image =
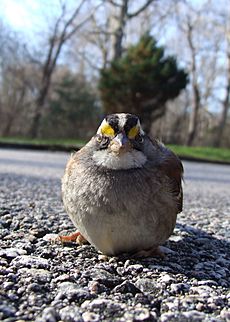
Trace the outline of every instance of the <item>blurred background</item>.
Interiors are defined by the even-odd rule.
[[[228,112],[230,103],[230,13],[228,0],[211,1],[194,0],[32,0],[0,0],[0,137],[16,140],[20,138],[78,140],[83,142],[95,133],[99,123],[105,114],[125,111],[137,114],[141,118],[145,131],[169,144],[192,146],[230,147],[230,120]]]

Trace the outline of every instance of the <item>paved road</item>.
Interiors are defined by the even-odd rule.
[[[41,178],[61,178],[64,170],[65,164],[68,159],[69,154],[62,152],[47,152],[23,150],[0,149],[0,173],[11,173],[19,175],[32,176],[37,176]]]
[[[12,173],[33,176],[59,178],[62,176],[66,162],[70,154],[65,152],[54,152],[34,151],[24,150],[4,149],[0,149],[0,173]],[[185,181],[196,185],[197,181],[204,184],[215,184],[216,189],[222,188],[226,189],[230,189],[230,166],[224,165],[210,164],[193,162],[189,162],[183,162],[185,170]]]

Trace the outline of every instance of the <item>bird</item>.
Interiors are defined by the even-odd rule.
[[[62,197],[65,209],[77,230],[73,235],[60,237],[62,241],[76,240],[80,243],[87,241],[103,254],[107,256],[115,256],[126,253],[145,257],[163,255],[160,247],[169,237],[172,233],[176,224],[177,214],[182,211],[183,199],[182,181],[183,177],[183,166],[178,157],[159,140],[151,138],[145,133],[137,116],[129,113],[116,113],[105,116],[96,133],[85,146],[71,156],[67,163],[62,181]]]

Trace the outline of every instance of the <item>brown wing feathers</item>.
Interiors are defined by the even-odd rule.
[[[175,154],[170,151],[170,152],[163,162],[162,162],[160,166],[160,170],[163,172],[172,180],[173,190],[177,199],[178,199],[178,212],[182,212],[183,200],[182,182],[183,176],[183,167],[181,162],[177,157]]]

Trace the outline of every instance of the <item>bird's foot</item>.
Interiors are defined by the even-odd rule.
[[[142,250],[135,253],[134,253],[133,257],[138,258],[156,257],[159,257],[163,259],[165,258],[165,254],[164,253],[161,249],[160,247],[153,247],[155,248],[151,248],[146,250]]]
[[[73,234],[62,236],[64,235],[59,236],[59,240],[63,243],[65,243],[76,242],[77,244],[82,245],[86,243],[88,243],[88,242],[81,233],[77,231],[78,232],[72,233]]]

